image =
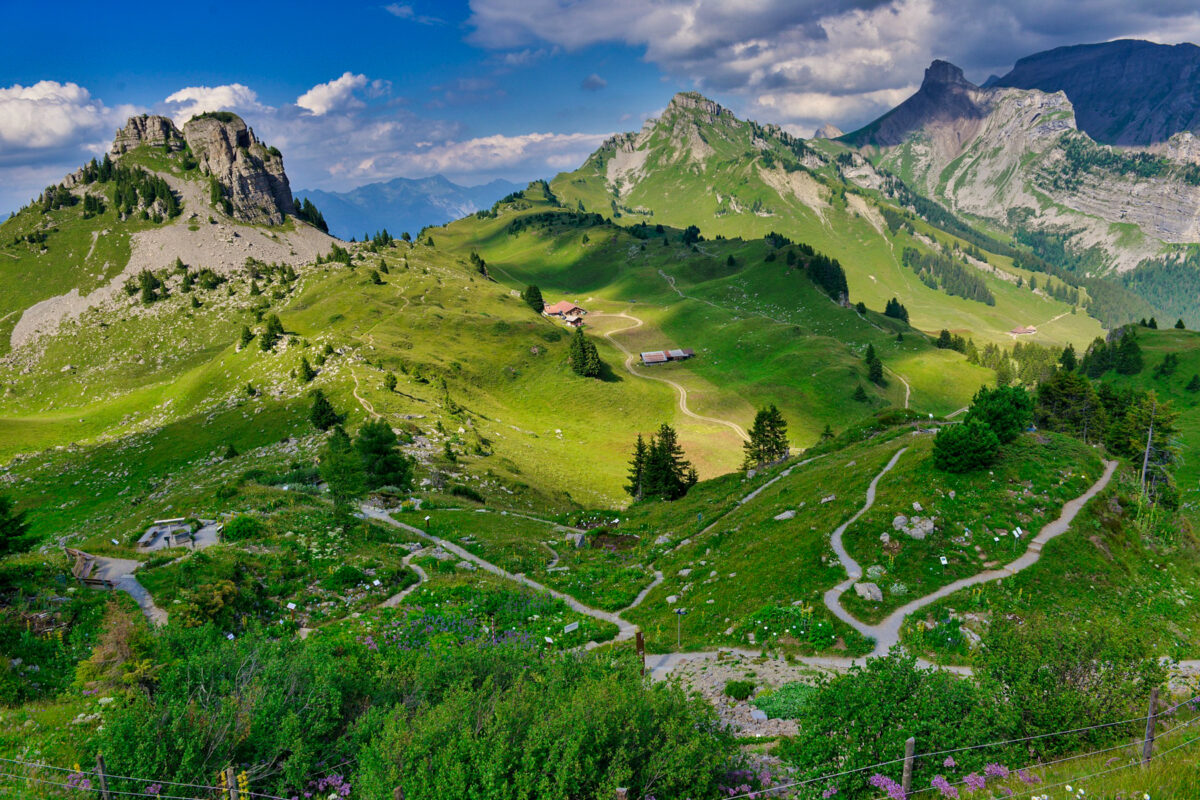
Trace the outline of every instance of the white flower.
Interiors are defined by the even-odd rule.
[[[1071,792],[1073,791],[1071,785],[1067,784],[1065,787],[1065,788],[1067,792]]]

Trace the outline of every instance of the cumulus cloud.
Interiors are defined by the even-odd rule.
[[[866,121],[920,82],[924,67],[935,58],[947,58],[965,69],[971,79],[982,81],[991,73],[1005,73],[1017,58],[1056,46],[1125,37],[1142,37],[1171,44],[1200,36],[1200,8],[1183,0],[1131,3],[1124,0],[960,0],[951,4],[934,0],[831,0],[821,3],[791,0],[758,0],[752,3],[715,3],[708,0],[525,0],[471,0],[470,42],[498,52],[552,46],[571,50],[612,41],[643,49],[645,58],[673,77],[693,82],[698,88],[740,99],[744,113],[773,113],[772,121],[808,124],[820,114],[846,128]]]
[[[239,83],[211,87],[207,86],[186,87],[171,94],[165,100],[177,125],[181,125],[196,115],[204,112],[224,110],[259,112],[271,111],[269,107],[259,103],[256,91]]]
[[[95,137],[113,126],[124,109],[109,109],[100,101],[92,97],[87,89],[76,84],[42,80],[28,87],[17,84],[0,89],[0,154],[43,149],[52,149],[81,144],[83,140]]]
[[[607,81],[596,73],[592,73],[581,82],[581,88],[588,91],[597,91],[607,86]]]
[[[348,71],[337,79],[316,85],[297,98],[296,105],[318,116],[326,114],[332,110],[353,107],[362,107],[362,101],[355,97],[354,92],[368,86],[368,78],[362,74],[353,74]]]
[[[112,134],[128,116],[141,112],[139,108],[127,105],[109,107],[79,84],[43,80],[28,86],[17,84],[0,88],[0,210],[15,209],[88,159],[103,153],[111,141]]]

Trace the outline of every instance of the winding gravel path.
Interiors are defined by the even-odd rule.
[[[433,543],[486,571],[561,600],[576,612],[613,624],[618,627],[618,633],[614,641],[623,641],[633,638],[637,627],[616,614],[589,607],[569,596],[530,579],[523,574],[513,574],[471,553],[460,546],[415,527],[400,522],[392,517],[388,512],[375,507],[363,506],[362,510],[365,516],[404,530]]]
[[[743,441],[749,441],[749,437],[745,429],[736,423],[728,420],[701,415],[694,412],[688,407],[687,401],[688,393],[686,388],[677,382],[664,377],[649,375],[635,370],[633,366],[637,356],[614,338],[614,334],[625,332],[642,326],[644,321],[627,313],[593,313],[592,317],[619,317],[632,320],[634,324],[601,334],[626,356],[624,367],[627,372],[636,377],[656,381],[670,385],[679,393],[679,408],[684,415],[698,420],[730,427]]]
[[[1101,477],[1083,494],[1065,503],[1059,517],[1046,525],[1032,540],[1024,553],[1012,562],[1000,568],[986,571],[953,582],[898,608],[882,621],[872,626],[855,618],[840,605],[840,597],[862,577],[862,568],[846,551],[842,539],[845,530],[874,504],[878,481],[894,466],[906,448],[901,448],[868,486],[866,502],[853,517],[834,531],[830,541],[849,578],[825,593],[824,604],[835,616],[864,635],[875,639],[876,645],[872,655],[885,655],[891,647],[899,643],[901,627],[905,618],[920,609],[959,590],[983,583],[1008,577],[1037,563],[1045,544],[1068,530],[1076,515],[1091,499],[1108,485],[1118,465],[1117,461],[1105,461],[1105,469]]]

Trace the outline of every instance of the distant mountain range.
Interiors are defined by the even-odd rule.
[[[417,179],[402,178],[364,185],[347,192],[331,192],[319,190],[296,190],[295,195],[311,200],[323,214],[331,233],[344,240],[385,229],[395,235],[408,231],[414,234],[426,225],[439,225],[491,206],[495,201],[521,188],[525,185],[498,179],[482,185],[469,187],[458,185],[438,174],[430,177]]]
[[[1078,128],[1100,143],[1122,145],[1148,145],[1167,141],[1173,134],[1183,131],[1200,132],[1200,48],[1193,44],[1163,45],[1141,40],[1119,40],[1110,42],[1060,47],[1020,59],[1006,76],[989,79],[983,86],[1035,89],[1045,92],[1063,91],[1074,106]]]

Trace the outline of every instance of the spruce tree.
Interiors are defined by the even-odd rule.
[[[867,402],[869,398],[863,386],[860,383],[857,387],[852,397],[856,402]]]
[[[370,279],[373,285],[381,285],[385,284],[377,270],[372,270],[370,274]]]
[[[260,338],[260,346],[262,351],[267,352],[272,350],[275,344],[285,331],[277,315],[271,314],[267,319],[266,326],[263,333]]]
[[[338,425],[333,427],[333,432],[322,451],[319,462],[319,469],[321,477],[328,487],[330,497],[333,502],[335,523],[347,532],[355,523],[352,513],[352,502],[364,494],[367,485],[362,462],[345,431]]]
[[[535,285],[530,285],[522,292],[521,297],[531,309],[540,314],[545,310],[545,303],[540,288]]]
[[[648,448],[641,434],[638,434],[633,456],[629,463],[628,482],[624,487],[626,492],[636,500],[640,500],[644,495],[644,480],[648,454]]]
[[[868,344],[866,354],[864,359],[868,369],[868,377],[871,382],[881,386],[885,385],[883,374],[883,366],[872,344]]]
[[[301,363],[299,369],[298,377],[302,383],[306,383],[310,382],[315,378],[317,373],[312,367],[305,356],[302,356]]]
[[[584,336],[582,329],[576,328],[569,347],[568,361],[571,368],[578,376],[595,378],[600,376],[602,372],[602,365],[596,346]]]
[[[9,495],[0,494],[0,556],[28,551],[36,543],[29,534],[29,528],[25,511],[16,511],[15,502]]]
[[[310,411],[310,421],[318,430],[325,431],[342,423],[344,417],[336,412],[332,404],[320,389],[315,389],[312,395],[314,401]]]
[[[1063,370],[1069,372],[1075,371],[1078,365],[1075,351],[1072,344],[1068,344],[1064,349],[1060,357],[1059,362]]]
[[[397,385],[397,379],[394,373],[388,372],[384,378],[384,389],[389,392],[395,392]]]
[[[1181,330],[1185,329],[1185,325],[1182,319],[1183,318],[1179,318],[1175,324],[1174,327]]]
[[[373,489],[383,486],[391,486],[401,489],[409,489],[412,484],[412,462],[398,448],[398,440],[392,428],[384,420],[378,419],[365,423],[359,430],[354,441],[354,446],[363,462],[366,486]]]
[[[1193,393],[1200,392],[1200,374],[1194,374],[1188,383],[1185,387],[1185,390]]]
[[[1139,373],[1142,369],[1144,364],[1141,349],[1132,330],[1127,329],[1123,335],[1118,346],[1115,361],[1115,366],[1118,373],[1125,375],[1131,375]]]

